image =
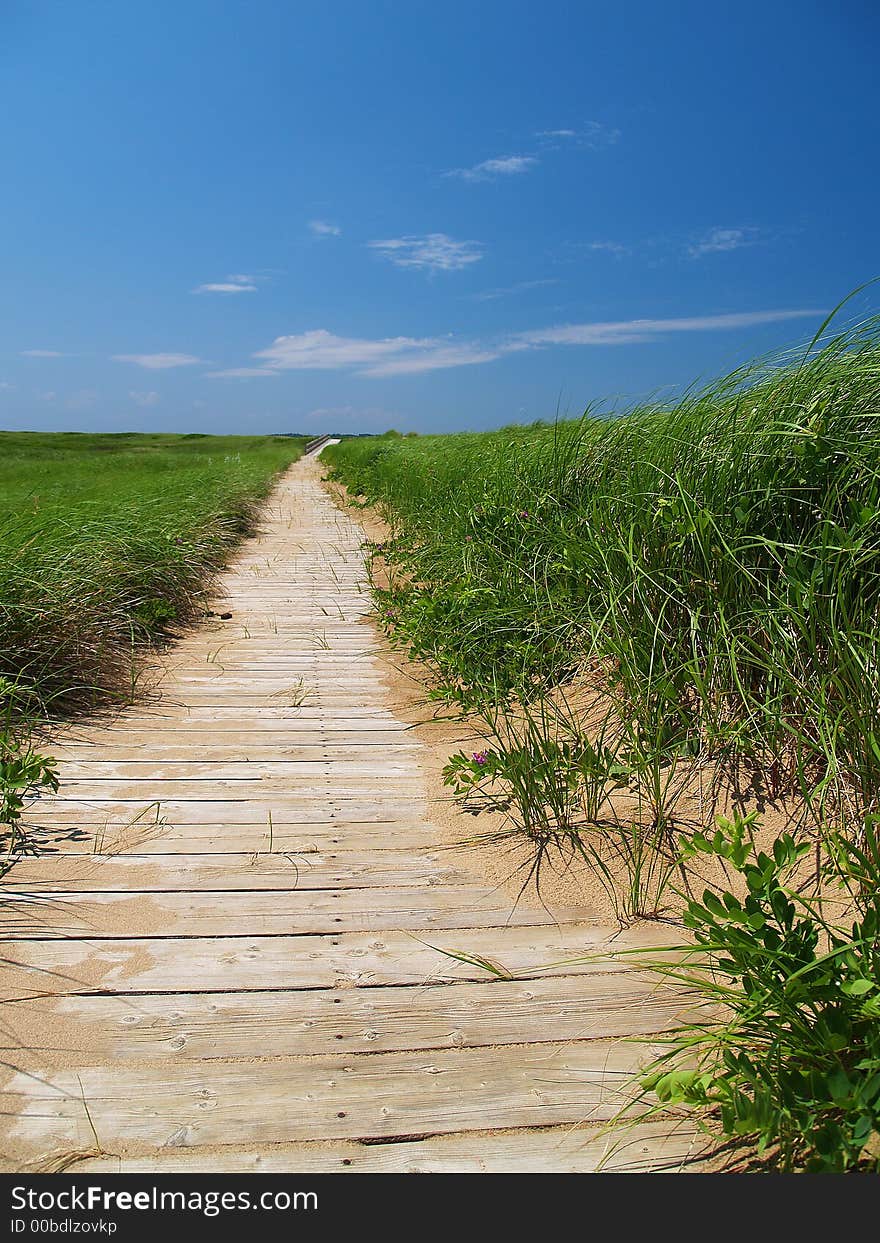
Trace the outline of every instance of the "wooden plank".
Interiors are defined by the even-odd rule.
[[[255,849],[251,855],[189,853],[160,858],[133,853],[68,856],[26,856],[17,863],[5,891],[8,898],[36,893],[76,895],[88,891],[140,892],[183,890],[193,893],[201,891],[247,891],[293,889],[313,890],[346,888],[455,886],[474,881],[458,869],[444,866],[427,854],[376,858],[347,851],[344,855],[311,853],[300,855]]]
[[[255,762],[278,760],[289,762],[369,762],[374,755],[377,760],[398,758],[412,764],[412,755],[421,753],[421,748],[413,742],[365,739],[355,742],[328,741],[318,736],[311,742],[289,742],[283,735],[271,743],[267,734],[255,736],[263,741],[236,739],[227,733],[225,742],[222,735],[203,736],[192,741],[203,761],[220,762],[228,761]],[[64,763],[66,773],[68,764],[101,762],[115,764],[137,761],[151,763],[143,760],[145,751],[161,763],[182,763],[191,761],[192,753],[187,756],[184,741],[156,742],[141,737],[129,746],[113,741],[106,746],[79,743],[53,749],[54,758]]]
[[[654,955],[676,938],[650,924],[612,936],[607,926],[576,925],[565,927],[448,928],[419,934],[421,939],[405,931],[376,930],[371,932],[305,936],[147,937],[20,941],[4,947],[4,990],[7,996],[46,991],[142,993],[147,992],[238,991],[424,984],[433,979],[492,981],[490,971],[449,956],[458,952],[484,957],[517,977],[605,973],[631,969],[633,949]]]
[[[307,825],[315,822],[411,824],[418,811],[410,800],[400,800],[388,806],[388,800],[341,798],[330,795],[321,801],[289,794],[283,797],[230,799],[208,797],[201,788],[195,798],[145,797],[145,791],[125,799],[106,797],[84,799],[65,796],[64,791],[56,797],[38,800],[25,813],[25,822],[38,824],[46,820],[55,823],[100,823],[110,816],[127,821],[136,816],[155,820],[158,806],[158,816],[183,825],[187,822],[268,826],[270,814],[274,825]]]
[[[197,850],[202,854],[235,853],[246,855],[273,850],[277,853],[309,854],[327,851],[383,854],[405,852],[410,854],[437,845],[426,828],[407,830],[387,825],[371,828],[341,826],[337,823],[301,827],[275,824],[271,836],[265,824],[246,826],[207,824],[170,825],[146,827],[99,823],[87,826],[80,822],[77,826],[56,824],[48,829],[31,830],[30,835],[42,857],[92,854],[98,844],[104,851],[137,849],[138,854],[151,855],[185,854]],[[14,873],[8,882],[14,887]]]
[[[286,889],[158,892],[144,891],[7,894],[0,911],[0,941],[26,938],[128,937],[137,918],[152,932],[165,937],[277,935],[363,931],[392,928],[413,930],[428,935],[435,929],[488,928],[546,924],[547,914],[526,907],[514,909],[510,899],[478,884],[429,888],[401,883],[388,888],[310,889],[303,885]],[[560,922],[571,923],[583,913],[580,908],[563,908],[556,913]]]
[[[387,809],[395,805],[404,814],[412,814],[423,801],[423,789],[417,780],[407,783],[401,779],[372,786],[366,779],[354,777],[344,781],[328,777],[323,781],[318,777],[293,783],[289,778],[268,776],[254,779],[245,777],[213,780],[209,777],[180,780],[161,778],[140,781],[107,779],[68,779],[56,799],[94,802],[99,800],[132,801],[140,804],[183,799],[202,799],[215,802],[237,800],[259,801],[269,810],[283,803],[311,803],[315,808],[328,807],[331,801],[381,805]]]
[[[215,727],[227,720],[233,728],[261,729],[278,729],[277,721],[288,721],[297,726],[306,721],[317,721],[345,728],[399,728],[401,724],[388,709],[357,704],[349,704],[328,714],[325,708],[307,702],[297,708],[277,702],[264,702],[225,704],[220,702],[202,707],[181,703],[175,707],[167,695],[160,700],[147,702],[138,713],[126,714],[124,719],[132,723],[151,722],[161,727],[161,722],[172,721],[179,723],[203,722]]]
[[[320,1055],[330,1049],[343,1054],[539,1043],[657,1034],[674,1026],[695,1000],[682,992],[658,986],[657,978],[627,972],[589,977],[562,977],[512,982],[497,980],[487,987],[464,984],[293,992],[204,994],[180,993],[170,997],[66,996],[58,999],[52,1011],[67,1022],[89,1027],[88,1049],[113,1058],[172,1062],[252,1056],[257,1047],[263,1057]],[[7,1021],[12,1033],[21,1007],[13,1007]]]
[[[266,1174],[275,1173],[555,1173],[674,1171],[689,1167],[708,1142],[680,1119],[669,1118],[608,1134],[599,1126],[567,1125],[555,1128],[533,1128],[516,1132],[486,1131],[440,1135],[421,1140],[363,1145],[352,1140],[245,1147],[228,1145],[205,1152],[197,1148],[167,1149],[157,1155],[92,1157],[75,1163],[74,1173],[145,1173],[191,1174],[197,1172]]]
[[[18,1110],[11,1137],[20,1150],[94,1147],[94,1134],[105,1147],[135,1142],[174,1148],[230,1142],[271,1144],[300,1140],[389,1137],[599,1121],[612,1117],[622,1105],[624,1084],[651,1052],[650,1045],[598,1040],[567,1045],[551,1054],[544,1046],[332,1056],[262,1062],[257,1073],[249,1063],[163,1064],[156,1068],[118,1067],[110,1077],[101,1067],[56,1073],[37,1071],[13,1076],[4,1096]]]
[[[245,760],[239,759],[222,760],[191,757],[183,760],[157,757],[133,761],[115,761],[108,759],[65,761],[60,774],[66,783],[112,781],[122,784],[133,781],[150,782],[168,781],[185,782],[201,779],[213,782],[242,780],[255,782],[265,778],[271,779],[331,777],[334,783],[344,784],[347,778],[368,778],[383,783],[423,788],[421,774],[415,770],[411,760],[359,760],[345,761],[331,756],[327,758],[294,760],[283,758]]]

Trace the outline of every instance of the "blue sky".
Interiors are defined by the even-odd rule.
[[[3,262],[0,286],[0,427],[55,430],[340,431],[475,429],[581,412],[591,400],[662,393],[810,336],[841,296],[877,273],[877,134],[879,21],[867,0],[713,3],[402,0],[250,0],[6,1],[0,5],[0,110],[3,116]],[[876,292],[853,305],[856,315],[876,307]]]

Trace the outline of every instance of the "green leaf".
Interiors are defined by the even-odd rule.
[[[841,986],[841,992],[847,996],[858,997],[863,996],[877,988],[877,984],[872,980],[865,978],[858,979],[844,982]]]

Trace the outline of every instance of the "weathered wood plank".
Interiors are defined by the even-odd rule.
[[[104,851],[127,851],[136,848],[138,854],[151,855],[190,854],[196,849],[203,855],[234,853],[250,856],[256,851],[308,855],[325,851],[362,853],[368,850],[375,858],[386,853],[406,852],[410,857],[435,845],[432,832],[425,827],[408,829],[392,824],[370,827],[341,825],[337,822],[299,826],[274,824],[271,835],[264,820],[260,825],[202,824],[133,826],[102,820],[89,824],[81,819],[75,824],[63,824],[57,821],[47,827],[31,828],[30,835],[42,857],[91,855],[98,845]],[[13,877],[8,883],[14,888]]]
[[[170,781],[185,782],[201,779],[213,782],[242,780],[256,782],[266,778],[292,778],[298,780],[319,777],[330,777],[342,783],[351,778],[365,778],[398,787],[423,789],[421,777],[408,758],[390,759],[343,760],[333,756],[315,759],[264,758],[244,759],[189,758],[178,760],[156,756],[146,759],[116,761],[110,758],[64,761],[62,775],[64,783],[112,780],[117,783]]]
[[[540,1043],[661,1033],[678,1021],[693,999],[670,988],[659,988],[657,979],[628,972],[587,977],[559,977],[512,982],[497,980],[483,988],[468,983],[418,987],[259,993],[196,994],[132,997],[91,995],[59,997],[52,1012],[91,1029],[88,1048],[114,1058],[172,1062],[252,1056],[257,1047],[263,1056],[317,1056],[332,1048],[342,1054]],[[7,1019],[14,1032],[16,1013]]]
[[[141,892],[184,890],[193,893],[201,891],[245,891],[295,889],[309,890],[351,888],[421,887],[475,885],[472,877],[432,859],[429,854],[375,857],[348,852],[343,855],[311,853],[298,856],[271,850],[255,850],[250,856],[191,853],[159,858],[132,853],[25,857],[16,866],[5,893],[11,898],[32,893],[77,895],[87,891]]]
[[[175,729],[192,735],[194,748],[229,750],[231,759],[246,759],[251,753],[282,758],[314,758],[322,752],[340,759],[372,758],[374,752],[388,751],[392,756],[406,758],[424,754],[421,744],[401,730],[395,733],[385,730],[331,730],[319,725],[313,728],[283,729],[276,722],[273,728],[262,730],[219,728],[209,731],[182,720]],[[105,757],[114,760],[135,759],[148,748],[167,758],[191,758],[183,748],[181,739],[169,736],[168,725],[148,731],[132,731],[130,740],[124,742],[121,736],[109,736],[103,744],[100,739],[75,740],[52,748],[56,759],[92,760]]]
[[[674,1171],[684,1168],[706,1147],[706,1140],[680,1119],[662,1119],[615,1134],[605,1133],[600,1126],[566,1125],[551,1129],[536,1128],[510,1133],[499,1131],[440,1135],[421,1140],[365,1145],[350,1140],[243,1148],[228,1145],[205,1152],[199,1149],[166,1149],[159,1155],[95,1157],[76,1163],[74,1173],[312,1173],[566,1173]]]
[[[0,941],[25,937],[48,938],[131,936],[136,904],[148,927],[164,936],[280,935],[372,930],[379,928],[409,929],[426,936],[445,928],[500,928],[546,924],[546,914],[527,907],[514,908],[509,899],[477,884],[433,889],[400,883],[388,888],[307,889],[304,882],[300,888],[226,891],[135,892],[9,893],[0,911]],[[561,922],[572,923],[582,913],[579,908],[564,908],[556,913]]]
[[[543,927],[465,928],[434,930],[415,936],[404,931],[379,931],[308,936],[174,937],[20,941],[5,947],[6,986],[10,996],[44,991],[141,993],[146,992],[237,991],[423,984],[433,979],[492,981],[487,968],[452,958],[456,952],[485,958],[515,976],[586,975],[631,970],[633,949],[656,952],[670,942],[669,931],[647,925],[612,937],[607,926],[577,925],[558,929]]]
[[[445,1051],[330,1056],[262,1062],[257,1073],[252,1065],[217,1061],[138,1068],[119,1067],[111,1077],[103,1068],[81,1068],[75,1073],[38,1072],[14,1076],[4,1096],[18,1110],[10,1137],[23,1151],[45,1150],[47,1146],[94,1147],[94,1133],[105,1147],[132,1142],[175,1147],[229,1143],[282,1143],[290,1140],[388,1137],[552,1125],[573,1120],[607,1120],[622,1107],[625,1081],[649,1055],[650,1045],[597,1040],[571,1044],[551,1053],[543,1046]]]
[[[296,782],[280,777],[212,779],[208,777],[180,780],[169,778],[145,779],[141,781],[112,779],[67,779],[57,801],[128,800],[143,803],[180,799],[231,800],[258,800],[271,810],[276,804],[308,802],[317,808],[327,808],[333,800],[341,802],[347,800],[399,808],[403,814],[411,814],[422,800],[423,790],[416,780],[409,783],[396,781],[389,790],[389,783],[380,783],[372,787],[365,778],[352,777],[347,781],[336,781],[329,775],[323,782],[318,778]]]
[[[257,824],[268,827],[270,814],[274,824],[303,825],[314,823],[360,823],[411,824],[418,810],[409,799],[395,802],[328,796],[319,800],[290,794],[265,798],[211,798],[200,788],[198,797],[183,799],[171,797],[145,797],[145,790],[129,798],[103,797],[85,799],[66,796],[63,789],[58,797],[37,800],[25,813],[26,823],[61,822],[102,822],[107,817],[116,817],[127,822],[136,816],[147,819],[163,818],[180,823]]]

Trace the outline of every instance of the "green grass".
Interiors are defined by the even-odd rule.
[[[344,441],[324,454],[349,491],[380,507],[391,525],[391,540],[375,548],[376,596],[387,631],[434,674],[432,693],[478,722],[481,750],[451,757],[446,781],[472,811],[487,804],[506,818],[492,841],[514,834],[531,844],[531,877],[551,851],[582,860],[602,882],[621,920],[670,914],[671,892],[690,936],[655,968],[705,1001],[705,1009],[665,1038],[665,1051],[634,1087],[635,1103],[623,1118],[684,1109],[697,1116],[740,1168],[877,1172],[880,1167],[880,837],[880,320],[873,320],[787,358],[760,362],[664,408],[645,406],[623,415],[465,435]],[[756,813],[729,823],[719,818],[721,792],[737,783],[771,802],[779,795],[798,810],[793,832],[756,844]],[[701,799],[684,817],[677,804],[686,782],[698,779]]]
[[[301,456],[303,441],[295,438],[130,434],[107,435],[0,432],[0,683],[7,701],[31,717],[57,713],[131,691],[140,647],[162,639],[199,613],[204,586],[225,562],[233,545],[251,528],[258,507],[279,471]]]
[[[738,759],[760,764],[769,778],[799,785],[814,804],[860,814],[874,812],[880,799],[880,627],[880,324],[873,322],[834,338],[808,356],[753,365],[664,409],[644,406],[612,420],[595,418],[481,434],[346,441],[324,452],[340,480],[386,512],[394,537],[383,553],[392,571],[392,586],[378,595],[389,629],[435,672],[435,693],[469,708],[533,699],[572,678],[595,687],[615,717],[620,753],[641,772],[641,784],[661,821],[667,769],[677,757]]]

